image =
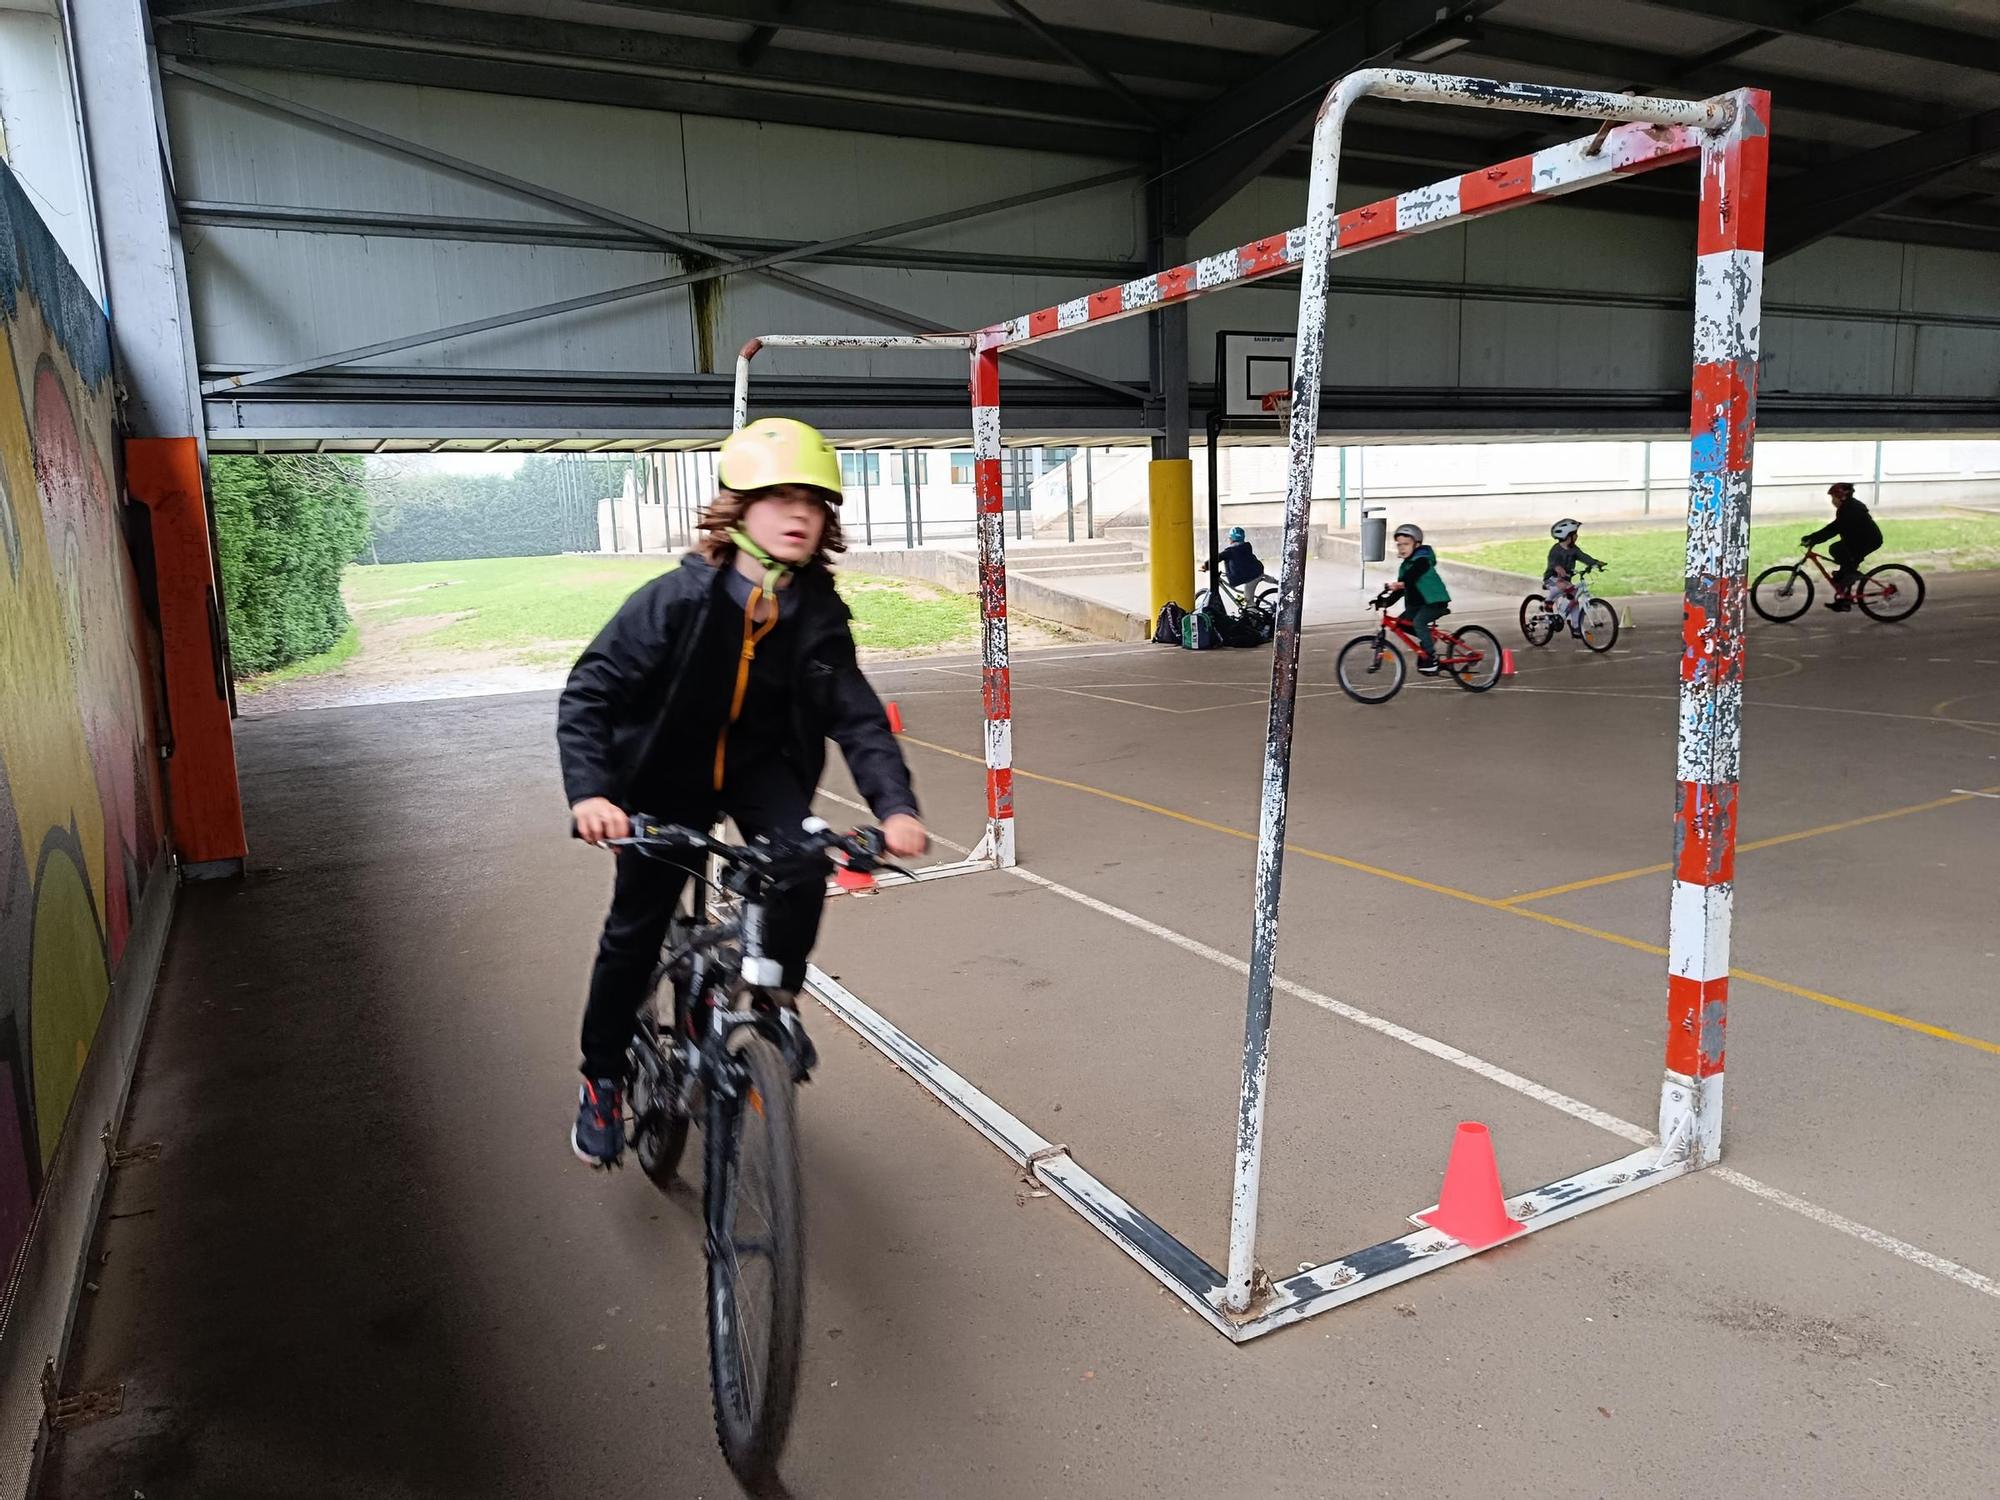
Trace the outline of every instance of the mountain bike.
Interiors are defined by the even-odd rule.
[[[1224,580],[1219,585],[1221,597],[1232,614],[1241,615],[1246,609],[1255,608],[1274,612],[1278,589],[1278,581],[1266,575],[1240,586],[1231,584]],[[1205,608],[1215,591],[1211,586],[1204,586],[1195,594],[1194,611],[1199,612]]]
[[[1397,596],[1383,593],[1370,602],[1370,608],[1382,611],[1376,631],[1347,641],[1336,657],[1336,676],[1342,690],[1359,703],[1380,704],[1394,697],[1406,680],[1407,668],[1401,653],[1389,638],[1392,634],[1422,656],[1421,643],[1399,617],[1387,611]],[[1503,672],[1503,655],[1496,637],[1481,626],[1465,626],[1454,632],[1435,622],[1432,627],[1434,660],[1462,687],[1473,692],[1485,692],[1497,684]]]
[[[840,835],[815,817],[793,841],[733,846],[693,829],[633,814],[631,836],[607,842],[687,868],[696,876],[693,912],[673,918],[628,1054],[628,1142],[647,1177],[664,1190],[673,1180],[694,1119],[702,1119],[707,1323],[713,1407],[718,1441],[732,1473],[753,1493],[771,1484],[791,1423],[800,1368],[804,1290],[802,1201],[795,1106],[796,1086],[808,1080],[818,1057],[795,1008],[782,993],[782,966],[763,951],[769,900],[804,883],[823,884],[832,868],[846,890],[866,890],[878,870],[909,875],[885,860],[879,830]],[[671,997],[671,1015],[658,1014],[662,992]]]
[[[1617,613],[1608,602],[1592,596],[1585,579],[1589,573],[1602,570],[1605,564],[1581,564],[1573,571],[1570,582],[1561,589],[1564,597],[1572,599],[1581,609],[1581,640],[1588,649],[1601,654],[1616,644],[1619,632]],[[1566,624],[1566,611],[1551,604],[1546,592],[1526,594],[1520,605],[1520,623],[1524,636],[1531,645],[1539,648],[1547,645]]]
[[[1811,562],[1830,587],[1834,587],[1834,576],[1817,550],[1809,547],[1797,563],[1776,565],[1759,573],[1751,586],[1751,605],[1761,617],[1776,624],[1795,620],[1810,608],[1814,595],[1814,582],[1804,566]],[[1926,588],[1922,576],[1907,565],[1885,563],[1862,574],[1850,597],[1871,619],[1891,623],[1910,618],[1923,603]]]

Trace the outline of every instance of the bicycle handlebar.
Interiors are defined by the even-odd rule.
[[[723,864],[775,878],[792,866],[838,864],[860,876],[884,871],[915,880],[915,875],[886,859],[886,838],[880,829],[869,827],[842,834],[817,816],[806,819],[797,837],[761,845],[738,846],[716,839],[706,832],[639,813],[628,815],[633,831],[629,836],[604,840],[607,846],[632,848],[654,855],[693,854],[715,855]]]

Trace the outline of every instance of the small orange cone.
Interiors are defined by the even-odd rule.
[[[893,733],[899,734],[903,732],[904,726],[898,705],[893,700],[886,704],[886,710],[888,723]]]
[[[1516,669],[1514,655],[1510,648],[1502,648],[1502,677],[1511,677],[1516,675]]]
[[[1508,1215],[1501,1187],[1494,1148],[1486,1125],[1463,1121],[1457,1128],[1437,1208],[1416,1216],[1419,1220],[1455,1238],[1472,1250],[1480,1250],[1524,1232],[1524,1226]]]

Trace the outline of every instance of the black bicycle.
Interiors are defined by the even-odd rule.
[[[803,1218],[794,1094],[817,1061],[816,1051],[782,985],[782,967],[764,952],[765,913],[772,897],[806,883],[822,884],[837,865],[847,889],[865,889],[877,870],[909,875],[885,860],[883,836],[875,829],[843,835],[812,818],[795,840],[734,847],[697,830],[634,814],[631,836],[607,841],[688,868],[694,876],[692,912],[674,917],[629,1052],[628,1141],[648,1178],[664,1189],[674,1179],[692,1121],[702,1119],[708,1341],[716,1434],[731,1472],[753,1493],[771,1486],[792,1418],[800,1366],[804,1291]],[[671,996],[671,1015],[663,1023],[658,1004],[663,990]]]

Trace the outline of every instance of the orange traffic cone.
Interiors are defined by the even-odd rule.
[[[888,723],[893,733],[901,734],[904,728],[901,714],[898,705],[893,701],[886,703],[886,711]]]
[[[1502,647],[1502,667],[1501,676],[1506,677],[1516,676],[1516,668],[1514,654],[1511,649]]]
[[[1502,1192],[1494,1148],[1486,1125],[1465,1121],[1458,1126],[1451,1151],[1438,1207],[1415,1217],[1454,1238],[1473,1250],[1480,1250],[1526,1231],[1521,1223],[1508,1215]]]

